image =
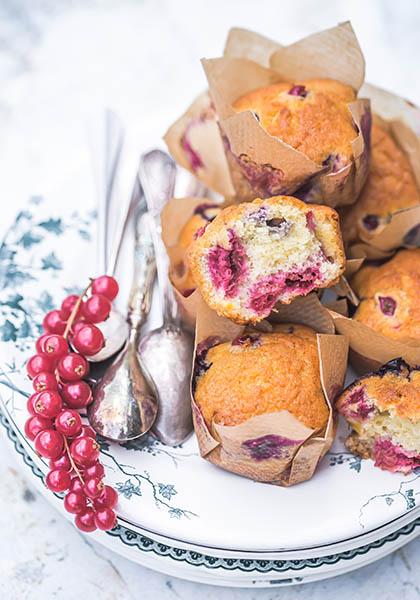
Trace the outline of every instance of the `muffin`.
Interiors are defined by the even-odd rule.
[[[326,426],[329,416],[329,408],[325,400],[321,385],[316,333],[309,327],[293,324],[279,324],[273,333],[246,332],[231,342],[220,343],[203,352],[198,352],[194,376],[194,398],[210,431],[213,423],[230,426],[238,425],[255,416],[286,410],[308,428],[320,430]]]
[[[345,244],[361,240],[369,241],[388,221],[391,214],[397,211],[420,203],[420,196],[408,158],[399,148],[391,136],[379,125],[373,123],[371,135],[371,158],[369,174],[365,185],[355,204],[348,208],[342,209],[342,233]]]
[[[312,79],[297,83],[289,82],[278,83],[255,90],[237,99],[233,106],[237,112],[252,111],[265,131],[272,136],[280,139],[302,153],[314,162],[325,167],[325,173],[335,173],[349,165],[353,159],[352,141],[358,136],[348,104],[356,99],[355,91],[348,85],[329,79]]]
[[[196,206],[192,215],[184,225],[179,234],[178,241],[178,245],[181,250],[187,251],[189,247],[196,237],[201,234],[207,226],[215,217],[220,211],[219,205],[215,204],[210,201],[206,201]],[[173,282],[175,286],[184,296],[188,296],[194,291],[195,287],[194,279],[188,266],[185,261],[180,261],[174,266],[173,277]]]
[[[360,303],[354,315],[354,319],[368,326],[387,337],[411,345],[420,345],[420,249],[400,250],[392,259],[380,266],[367,266],[362,268],[353,278],[351,282],[353,289],[360,299]]]
[[[240,323],[257,322],[268,316],[277,302],[288,304],[296,297],[306,295],[314,289],[327,287],[337,282],[344,269],[345,261],[337,212],[327,206],[307,205],[294,197],[278,196],[265,200],[261,199],[225,208],[205,229],[189,247],[188,258],[193,278],[208,305],[218,313]]]
[[[378,372],[370,374],[354,382],[340,396],[336,405],[338,410],[346,419],[353,430],[346,442],[348,449],[363,458],[370,458],[375,461],[375,465],[386,471],[408,473],[420,465],[420,367],[410,367],[402,358],[400,358],[385,364]]]

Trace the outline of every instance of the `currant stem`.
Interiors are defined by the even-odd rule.
[[[83,478],[72,457],[70,451],[68,443],[66,438],[64,435],[64,441],[65,449],[69,459],[71,465],[77,476],[83,485],[85,483]]]
[[[66,327],[62,336],[66,339],[69,332],[77,315],[80,306],[84,297],[92,285],[93,281],[92,278],[87,286],[80,295],[76,303],[73,308],[68,320],[67,321]]]

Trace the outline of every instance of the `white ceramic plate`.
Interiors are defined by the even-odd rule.
[[[362,461],[345,451],[340,439],[345,434],[342,430],[332,451],[326,456],[314,478],[308,482],[288,489],[261,484],[227,473],[204,461],[198,455],[196,440],[193,436],[183,445],[174,449],[165,447],[151,438],[121,446],[103,443],[102,457],[107,469],[107,478],[120,492],[119,517],[127,526],[138,527],[154,536],[176,541],[181,545],[217,549],[224,552],[265,553],[305,550],[356,538],[384,527],[400,518],[415,519],[420,485],[419,473],[406,477],[376,470],[370,461]],[[58,198],[33,198],[13,224],[0,250],[0,363],[1,367],[0,390],[4,410],[16,429],[22,431],[26,419],[25,396],[31,389],[22,367],[34,350],[34,342],[44,313],[60,303],[65,294],[82,288],[90,275],[94,274],[94,215],[84,199],[74,198],[70,206],[57,207]],[[126,266],[124,277],[129,279],[129,270]]]

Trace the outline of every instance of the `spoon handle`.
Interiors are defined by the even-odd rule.
[[[165,152],[158,150],[152,150],[141,157],[139,171],[149,213],[148,220],[155,252],[160,300],[162,308],[164,324],[179,323],[179,310],[168,275],[169,263],[166,251],[161,238],[161,225],[160,214],[163,207],[173,194],[176,175],[176,167],[174,162]]]
[[[145,212],[137,217],[135,225],[135,237],[134,260],[133,281],[130,293],[128,305],[128,319],[131,329],[131,335],[135,335],[139,328],[144,322],[150,310],[151,304],[153,285],[156,272],[156,266],[154,248],[149,226]]]

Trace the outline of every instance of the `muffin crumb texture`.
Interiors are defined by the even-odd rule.
[[[209,306],[219,313],[240,323],[257,322],[268,316],[278,302],[289,304],[296,296],[304,296],[318,288],[328,287],[337,281],[344,269],[344,255],[337,213],[329,207],[314,205],[309,206],[293,197],[279,196],[264,200],[258,199],[251,203],[246,203],[226,208],[206,228],[203,234],[190,246],[189,261],[194,279]]]
[[[346,445],[350,451],[364,458],[372,458],[377,466],[387,471],[407,473],[420,466],[420,369],[411,367],[400,358],[388,363],[377,372],[357,380],[342,393],[337,402],[337,408],[354,430],[347,440]]]

